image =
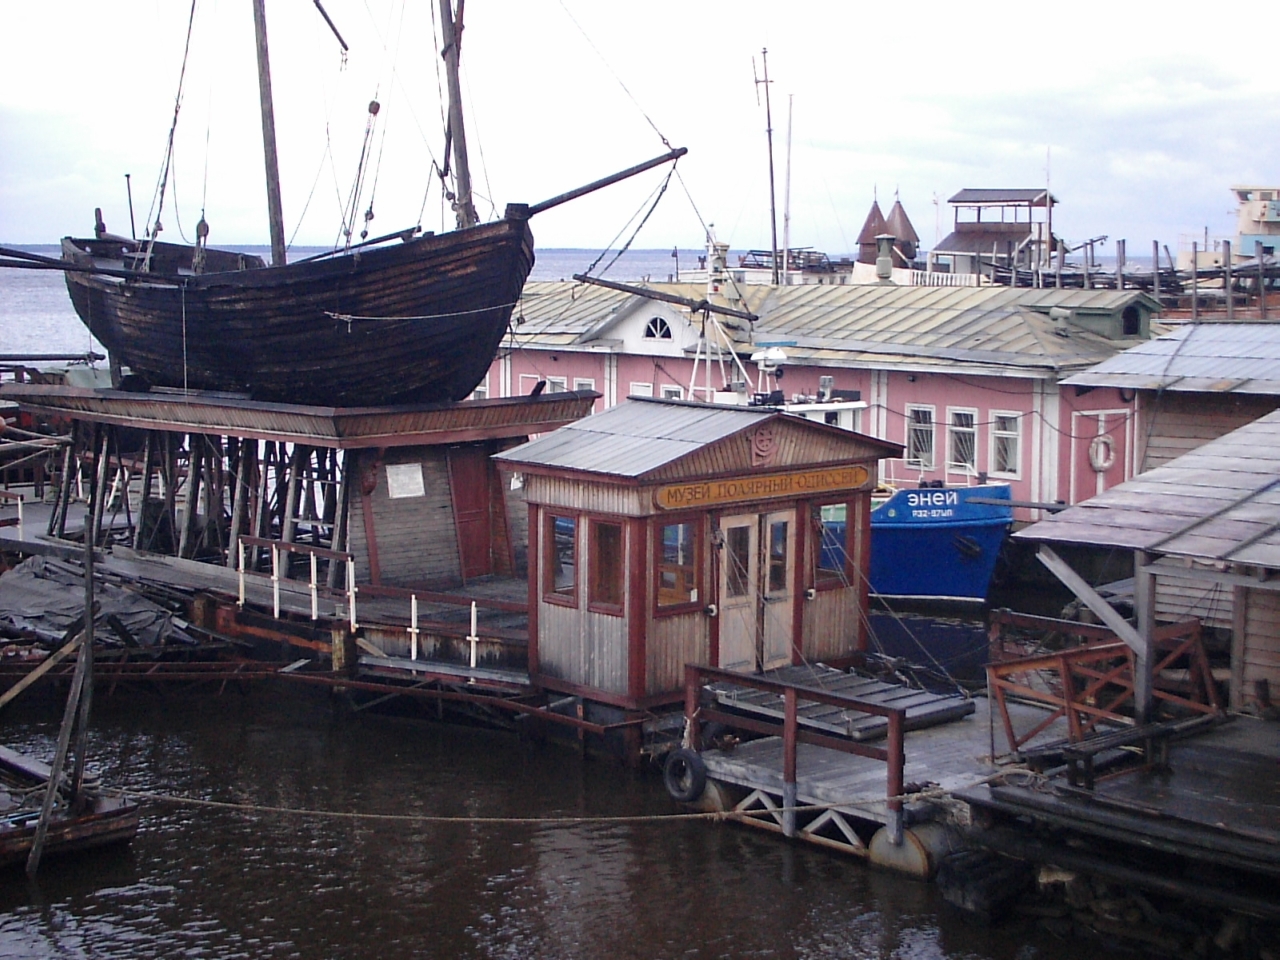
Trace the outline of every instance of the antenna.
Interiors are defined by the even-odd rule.
[[[756,75],[754,57],[753,62],[753,77],[756,87],[757,101],[759,105],[759,86],[764,84],[764,99],[766,111],[766,131],[768,147],[772,267],[772,285],[777,286],[779,282],[777,228],[774,163],[772,139],[771,109],[767,63],[767,48],[762,48],[762,69],[763,77]]]

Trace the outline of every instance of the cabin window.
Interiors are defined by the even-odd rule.
[[[788,548],[789,544],[788,534],[790,521],[777,520],[768,524],[769,540],[768,583],[767,588],[769,593],[785,592],[787,588]]]
[[[674,385],[665,385],[661,387],[661,395],[663,399],[684,400],[684,392],[682,387]]]
[[[660,609],[699,603],[698,574],[698,558],[700,554],[699,525],[695,520],[665,524],[659,527],[657,575],[657,604]]]
[[[653,397],[653,384],[641,382],[630,382],[629,396]]]
[[[906,410],[907,419],[906,456],[908,465],[918,467],[923,470],[932,470],[934,466],[934,411],[933,407],[909,406]]]
[[[840,586],[849,584],[848,567],[848,505],[841,503],[813,507],[813,526],[817,533],[815,573],[816,586]]]
[[[976,411],[951,409],[948,413],[948,443],[947,470],[976,474]]]
[[[1021,415],[1017,413],[993,411],[991,426],[991,473],[998,476],[1017,477],[1020,471],[1021,425]]]
[[[742,525],[728,527],[723,558],[726,568],[726,589],[729,597],[743,597],[748,595],[751,589],[749,572],[751,567],[751,527]]]
[[[546,545],[544,583],[544,596],[549,600],[572,605],[576,603],[577,591],[577,519],[573,517],[548,514],[544,534]]]
[[[644,337],[647,339],[653,339],[672,340],[672,332],[668,322],[664,317],[656,316],[649,320],[645,328]]]
[[[625,570],[623,525],[619,522],[613,522],[592,520],[590,524],[588,602],[591,609],[616,615],[622,615],[624,602],[624,576]]]

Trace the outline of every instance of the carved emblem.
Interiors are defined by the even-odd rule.
[[[772,425],[764,424],[750,434],[751,457],[753,466],[767,466],[773,463],[777,452],[777,442]]]

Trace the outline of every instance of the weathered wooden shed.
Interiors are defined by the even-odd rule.
[[[494,457],[524,489],[529,518],[530,674],[537,685],[632,709],[681,699],[686,662],[751,672],[793,663],[846,661],[865,645],[870,498],[879,458],[900,455],[900,446],[772,410],[636,398]]]
[[[1078,576],[1073,584],[1069,569],[1060,573],[1070,587],[1135,649],[1139,666],[1151,664],[1150,639],[1161,611],[1155,600],[1162,584],[1173,584],[1193,600],[1215,595],[1227,598],[1231,615],[1230,706],[1267,711],[1274,691],[1280,691],[1280,429],[1280,411],[1275,411],[1089,500],[1015,534],[1015,538],[1046,544],[1060,542],[1135,551],[1137,631],[1120,620],[1114,626],[1104,602]],[[1041,548],[1051,569],[1062,562]],[[1140,695],[1145,680],[1139,675]]]

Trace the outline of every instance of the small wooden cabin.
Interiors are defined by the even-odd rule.
[[[901,446],[770,409],[636,398],[494,456],[523,488],[529,516],[530,674],[542,686],[634,710],[681,698],[684,664],[693,663],[751,672],[793,663],[846,661],[865,645],[870,498],[878,459],[901,455]]]

